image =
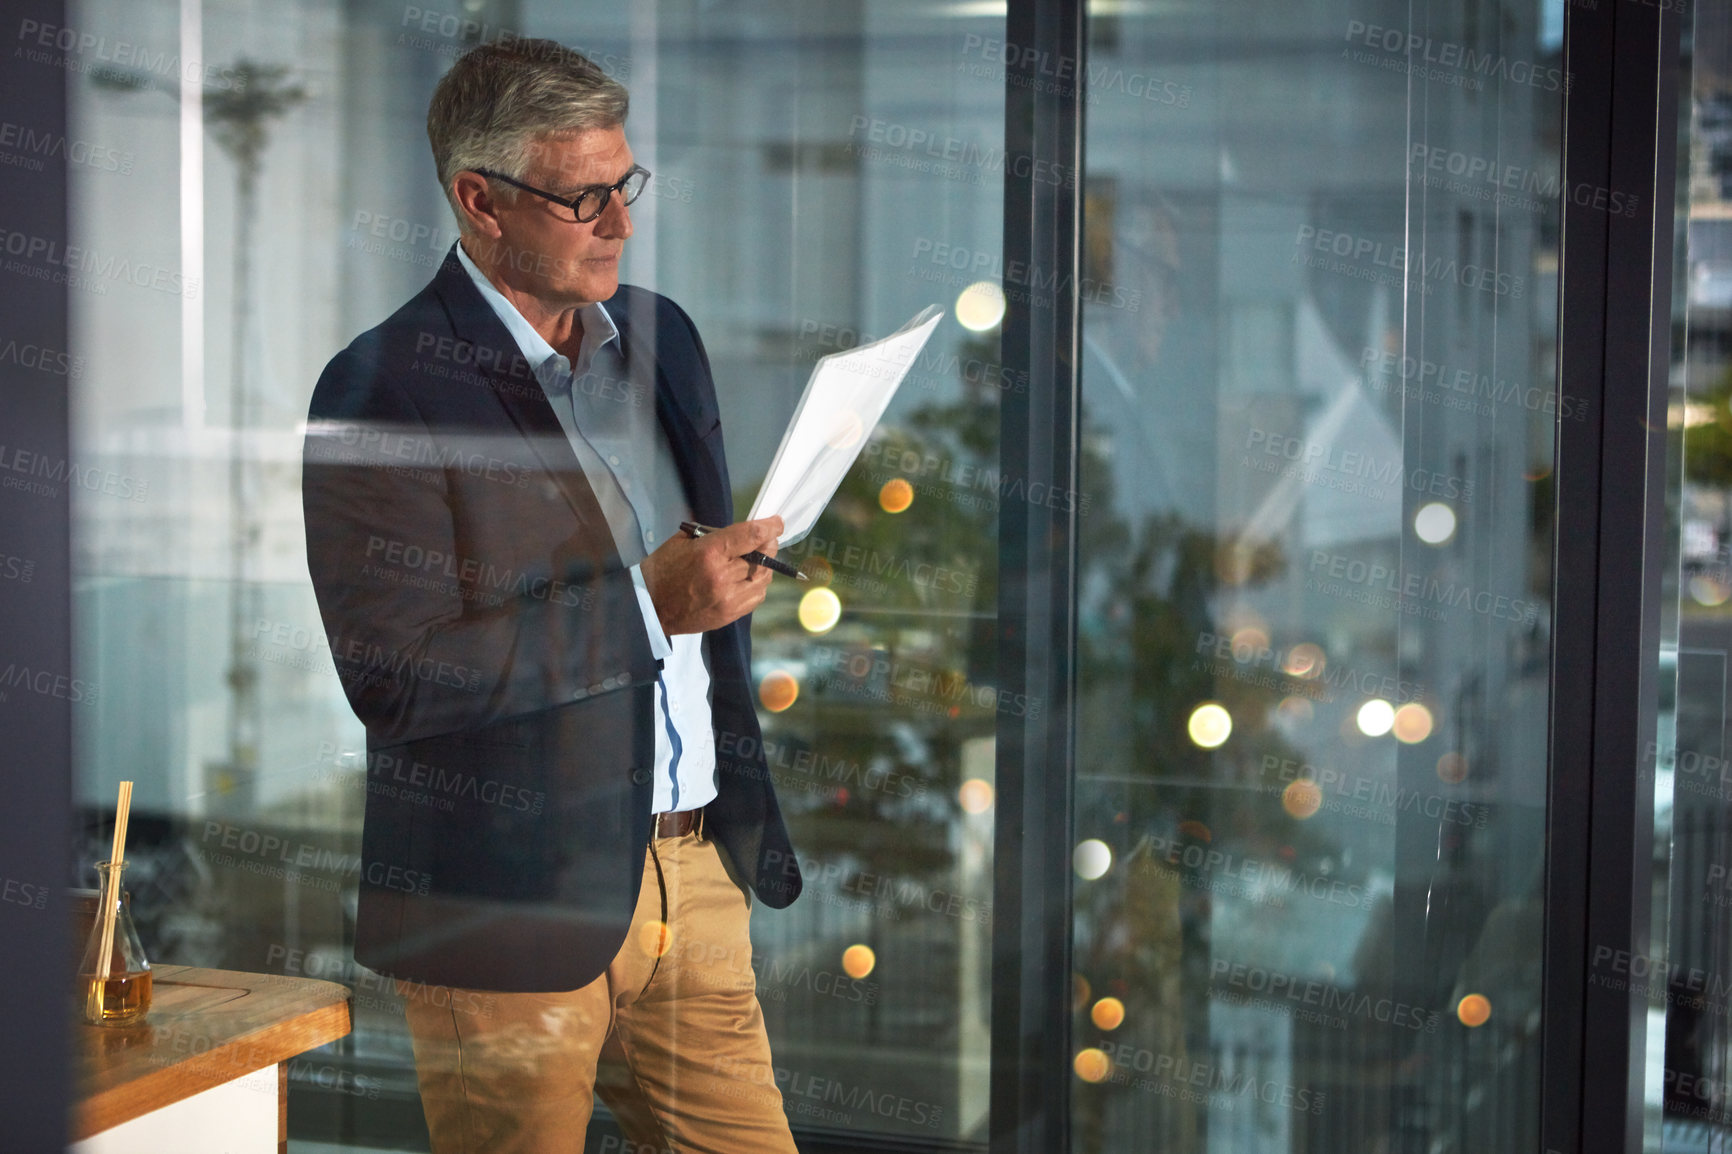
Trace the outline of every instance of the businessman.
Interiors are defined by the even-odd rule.
[[[749,618],[772,578],[742,555],[775,550],[779,518],[734,524],[716,398],[705,351],[690,318],[669,299],[618,283],[620,251],[633,232],[630,205],[648,181],[624,134],[628,93],[582,56],[548,40],[475,48],[437,84],[427,126],[439,178],[461,235],[428,287],[330,361],[312,398],[303,462],[309,567],[344,690],[368,732],[368,779],[355,950],[358,961],[399,980],[435,1152],[579,1151],[597,1092],[644,1150],[792,1151],[750,966],[749,911],[754,898],[780,909],[802,886],[764,761],[720,751],[761,748],[750,680]],[[679,534],[682,519],[728,527],[698,540]]]

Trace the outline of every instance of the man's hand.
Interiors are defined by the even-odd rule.
[[[696,539],[680,534],[667,540],[641,562],[640,570],[666,635],[704,632],[724,626],[757,608],[767,594],[772,573],[763,566],[744,562],[743,555],[755,550],[774,557],[784,521],[775,516],[755,521],[740,522]]]

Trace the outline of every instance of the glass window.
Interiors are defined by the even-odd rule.
[[[1654,776],[1653,928],[1648,956],[1606,960],[1599,968],[1610,978],[1645,991],[1647,1008],[1646,1142],[1658,1150],[1708,1149],[1722,1141],[1732,1120],[1732,1009],[1732,961],[1726,953],[1732,837],[1726,814],[1729,791],[1727,708],[1728,600],[1732,590],[1732,443],[1726,439],[1732,260],[1732,153],[1728,152],[1732,91],[1724,77],[1732,51],[1723,9],[1704,5],[1683,16],[1677,129],[1679,136],[1672,295],[1671,387],[1668,402],[1668,463],[1657,735],[1642,768]]]
[[[72,292],[77,460],[99,479],[74,491],[79,675],[104,688],[79,728],[78,795],[88,833],[77,860],[102,859],[117,781],[136,780],[128,882],[144,945],[154,961],[326,979],[354,989],[352,1035],[288,1065],[294,1140],[393,1148],[425,1142],[402,1006],[389,982],[354,962],[355,896],[367,791],[402,787],[367,771],[364,734],[344,698],[307,575],[299,475],[308,399],[325,361],[423,287],[456,238],[422,129],[432,87],[460,53],[483,41],[546,35],[579,49],[632,89],[629,139],[653,180],[637,205],[622,278],[667,293],[693,316],[714,367],[738,510],[744,516],[817,358],[891,333],[929,303],[949,312],[814,533],[790,552],[813,582],[779,582],[756,618],[753,666],[768,762],[808,881],[791,910],[756,909],[754,966],[776,1057],[776,1083],[798,1134],[829,1131],[938,1140],[983,1139],[986,1119],[995,677],[997,405],[1019,382],[999,364],[1004,64],[1003,13],[971,4],[619,4],[486,0],[429,4],[80,1],[67,21],[101,40],[66,67],[74,123],[72,238],[88,258]]]
[[[1522,1149],[1537,1145],[1553,427],[1582,410],[1554,381],[1562,5],[1465,3],[1092,7],[1088,78],[1083,413],[1077,760],[1073,1128],[1077,1150],[1272,1151],[1357,1148]]]

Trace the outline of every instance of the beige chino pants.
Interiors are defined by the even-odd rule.
[[[605,973],[580,990],[541,994],[456,991],[457,997],[412,997],[405,1002],[422,1100],[435,1154],[581,1154],[596,1093],[616,1115],[629,1140],[619,1153],[796,1154],[776,1082],[751,960],[749,892],[737,881],[720,847],[697,832],[676,838],[651,839],[637,908],[625,943]]]

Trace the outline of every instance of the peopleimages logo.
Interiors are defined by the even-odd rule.
[[[1419,493],[1471,502],[1475,488],[1471,480],[1418,467],[1405,471],[1402,460],[1382,459],[1362,451],[1257,428],[1248,430],[1242,462],[1251,468],[1295,478],[1317,486],[1351,492],[1361,492],[1375,499],[1391,496],[1405,486]]]
[[[1491,812],[1486,805],[1446,797],[1353,774],[1328,766],[1318,766],[1273,754],[1263,756],[1260,775],[1270,780],[1269,793],[1285,793],[1285,784],[1303,780],[1319,787],[1321,808],[1350,817],[1367,819],[1383,825],[1393,825],[1398,814],[1418,815],[1440,822],[1484,829]]]
[[[1080,79],[1084,84],[1085,99],[1096,104],[1104,93],[1114,93],[1139,100],[1188,109],[1194,93],[1190,85],[1114,67],[1106,62],[1091,62],[1079,70],[1079,58],[972,33],[964,38],[963,57],[978,57],[982,64],[972,64],[965,58],[958,66],[958,73],[1002,81],[1008,76],[1010,84],[1041,92],[1070,93]]]
[[[195,299],[199,296],[200,282],[197,277],[184,277],[179,271],[75,245],[66,245],[56,239],[0,228],[0,252],[19,259],[6,261],[5,270],[52,283],[63,283],[101,295],[106,292],[106,282],[115,281]]]
[[[1293,1017],[1339,1029],[1345,1027],[1348,1017],[1356,1017],[1414,1031],[1436,1032],[1442,1016],[1438,1012],[1393,999],[1341,988],[1333,984],[1218,958],[1211,963],[1210,996],[1216,1000],[1282,1012],[1291,1012]]]
[[[171,77],[225,91],[241,91],[245,80],[231,67],[216,68],[193,59],[182,60],[178,53],[152,50],[146,46],[71,28],[24,19],[20,21],[17,39],[23,45],[13,53],[31,62],[64,68],[70,71],[87,71],[99,65],[133,69],[163,78]]]
[[[1719,1013],[1727,1006],[1732,995],[1732,977],[1718,971],[1685,966],[1652,956],[1602,945],[1595,947],[1587,985],[1649,998],[1662,998],[1668,1003],[1675,1003]]]
[[[1027,154],[1010,152],[998,145],[981,144],[920,127],[856,115],[850,121],[848,151],[869,160],[888,160],[899,155],[939,162],[932,170],[941,175],[977,180],[980,174],[989,172],[1065,188],[1076,188],[1076,168]]]
[[[1145,834],[1124,858],[1127,867],[1146,854],[1151,863],[1192,872],[1183,881],[1192,887],[1258,904],[1284,903],[1293,895],[1304,895],[1319,901],[1355,909],[1368,907],[1380,892],[1359,883],[1294,869],[1284,864],[1241,856],[1215,847]]]
[[[1445,148],[1415,142],[1410,151],[1410,162],[1420,184],[1536,213],[1558,203],[1560,192],[1566,191],[1555,168],[1545,172]],[[1567,200],[1576,205],[1627,217],[1634,217],[1640,208],[1640,196],[1593,185],[1578,184],[1567,187]]]
[[[1237,1100],[1251,1098],[1263,1103],[1315,1114],[1323,1110],[1326,1094],[1270,1079],[1261,1079],[1244,1070],[1232,1070],[1206,1062],[1198,1062],[1104,1039],[1097,1048],[1117,1067],[1109,1082],[1201,1104],[1224,1105],[1230,1108]],[[1130,1069],[1153,1077],[1131,1079]]]
[[[1291,263],[1378,283],[1405,284],[1410,271],[1423,281],[1458,284],[1468,288],[1521,300],[1525,296],[1526,282],[1522,276],[1450,257],[1421,257],[1412,261],[1406,247],[1342,231],[1324,229],[1306,223],[1298,228]],[[1414,285],[1423,293],[1430,290],[1424,284]]]
[[[1085,276],[1079,281],[1068,271],[1062,274],[1055,270],[1015,259],[1007,261],[997,252],[973,249],[919,237],[913,247],[911,275],[919,279],[959,285],[982,279],[997,282],[1009,299],[1032,302],[1042,307],[1052,304],[1058,295],[1068,294],[1074,286],[1081,302],[1134,312],[1141,308],[1142,290],[1126,288]]]
[[[1585,399],[1440,362],[1365,347],[1361,352],[1359,362],[1367,387],[1382,394],[1397,390],[1406,397],[1482,415],[1492,415],[1499,406],[1519,408],[1578,422],[1586,420],[1588,407]]]
[[[1392,699],[1399,705],[1419,700],[1425,692],[1424,683],[1326,661],[1320,672],[1315,672],[1310,658],[1291,649],[1235,643],[1229,635],[1206,632],[1198,633],[1194,653],[1280,673],[1296,682],[1317,682],[1335,688]],[[1306,669],[1304,674],[1290,672],[1296,668]]]
[[[1483,90],[1485,78],[1504,80],[1549,92],[1569,93],[1571,74],[1555,68],[1490,52],[1477,51],[1471,46],[1350,19],[1344,38],[1351,47],[1343,50],[1342,57],[1476,91]]]
[[[1377,608],[1396,610],[1407,615],[1442,621],[1450,608],[1465,607],[1484,616],[1530,625],[1538,619],[1540,604],[1474,587],[1468,583],[1444,580],[1375,562],[1314,549],[1305,588]]]
[[[80,139],[71,138],[57,132],[0,120],[0,163],[23,168],[30,171],[43,171],[46,167],[45,160],[55,160],[92,169],[130,175],[134,166],[134,154]]]

